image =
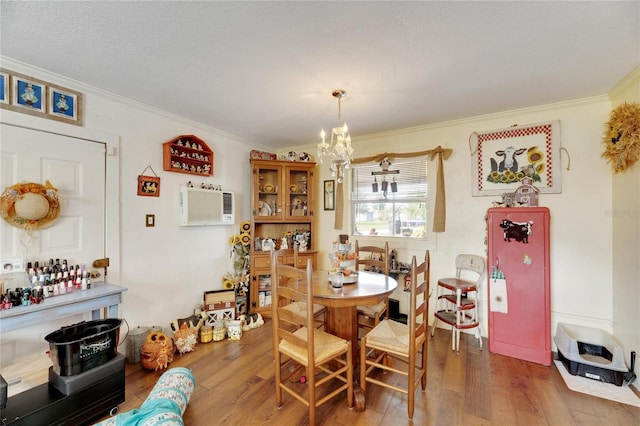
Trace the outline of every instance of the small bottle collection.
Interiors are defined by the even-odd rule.
[[[49,259],[48,265],[46,262],[32,261],[27,262],[26,273],[31,286],[18,287],[13,290],[9,289],[6,290],[0,301],[0,309],[9,309],[14,306],[37,304],[41,303],[45,298],[91,288],[91,277],[90,272],[86,270],[84,264],[78,265],[69,265],[66,259],[62,260],[58,259]]]

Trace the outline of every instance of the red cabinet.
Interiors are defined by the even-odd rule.
[[[551,365],[550,282],[549,249],[549,226],[550,218],[549,209],[542,207],[528,208],[490,208],[487,214],[488,276],[489,322],[489,351],[546,365]]]

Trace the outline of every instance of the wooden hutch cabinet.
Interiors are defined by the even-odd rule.
[[[315,270],[317,263],[317,253],[315,249],[314,184],[315,162],[304,162],[251,159],[251,235],[253,239],[251,247],[250,287],[249,313],[258,312],[267,317],[271,317],[271,262],[269,245],[274,244],[276,249],[281,247],[283,237],[287,239],[289,248],[293,248],[293,244],[307,245],[298,255],[298,267],[304,267],[310,258]],[[289,264],[293,264],[293,257],[284,261]]]

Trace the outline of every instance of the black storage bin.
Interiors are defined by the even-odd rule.
[[[119,330],[122,319],[104,319],[78,323],[58,330],[46,336],[45,340],[49,342],[53,371],[60,376],[70,376],[78,374],[105,363],[116,356],[119,338]]]
[[[599,367],[579,362],[573,361],[564,356],[560,350],[558,350],[558,359],[564,364],[566,369],[571,375],[584,377],[606,383],[611,383],[621,387],[624,381],[625,372],[617,371],[611,369]],[[608,351],[604,347],[604,351]]]
[[[8,393],[8,385],[4,378],[0,374],[0,409],[2,409],[6,408],[7,397]]]

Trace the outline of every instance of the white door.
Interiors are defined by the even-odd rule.
[[[31,237],[24,231],[11,226],[4,221],[0,225],[0,258],[22,258],[25,262],[34,260],[45,261],[51,258],[68,259],[70,264],[86,264],[90,270],[93,260],[105,257],[105,167],[106,144],[67,136],[0,123],[0,190],[19,182],[25,181],[43,184],[48,180],[58,189],[61,200],[60,214],[56,222],[50,227],[34,232]]]
[[[105,205],[107,150],[105,143],[11,124],[0,123],[0,191],[13,184],[25,181],[43,184],[48,180],[58,189],[61,200],[61,212],[55,223],[47,228],[33,232],[31,236],[23,230],[11,226],[0,218],[0,256],[2,260],[10,258],[22,259],[25,265],[29,261],[47,261],[51,258],[67,259],[70,264],[86,264],[89,271],[94,260],[107,257],[105,214]],[[46,371],[50,362],[45,354],[49,344],[43,339],[47,334],[63,326],[89,319],[86,315],[77,315],[40,324],[0,335],[0,371],[5,378],[18,371],[21,364],[28,364],[33,371],[44,362],[44,375],[38,375],[33,379],[21,378],[20,384],[9,387],[9,396],[46,381]],[[10,280],[5,283],[6,287],[13,288],[17,286]]]

